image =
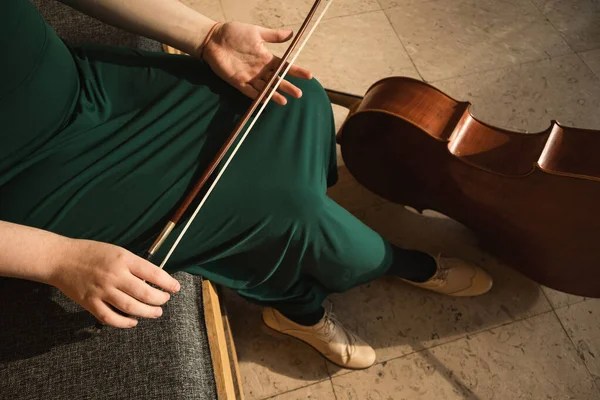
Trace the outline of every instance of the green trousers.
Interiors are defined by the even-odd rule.
[[[10,0],[0,5],[0,34],[11,60],[0,63],[0,219],[44,229],[75,238],[84,238],[117,244],[141,255],[147,249],[179,203],[215,155],[251,102],[215,75],[206,65],[190,57],[93,45],[70,48],[61,41],[27,0]],[[325,195],[337,177],[332,107],[319,81],[289,79],[303,91],[302,99],[289,99],[288,106],[269,104],[165,267],[169,272],[182,271],[200,275],[228,287],[252,301],[294,314],[315,311],[329,293],[345,291],[386,273],[390,263],[390,244]],[[190,215],[186,215],[154,259],[161,261]]]

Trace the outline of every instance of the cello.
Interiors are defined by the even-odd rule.
[[[520,133],[499,128],[476,119],[470,112],[471,102],[458,101],[428,83],[406,77],[390,77],[375,82],[362,97],[326,89],[331,102],[349,109],[349,113],[336,135],[343,159],[351,175],[364,187],[386,200],[422,211],[428,209],[439,212],[469,228],[480,240],[481,248],[538,283],[563,292],[588,297],[600,297],[600,215],[594,212],[600,201],[600,158],[597,154],[600,142],[600,131],[563,126],[554,119],[546,130],[536,133]]]

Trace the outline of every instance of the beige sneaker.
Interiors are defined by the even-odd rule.
[[[403,279],[402,280],[415,286],[443,294],[454,296],[475,296],[483,294],[487,292],[491,289],[493,282],[491,276],[480,267],[457,258],[437,257],[436,259],[438,268],[436,274],[426,282],[420,283],[410,281]]]
[[[376,356],[374,349],[344,327],[331,312],[325,312],[325,316],[315,326],[304,326],[295,323],[273,308],[268,307],[263,309],[263,320],[267,326],[279,332],[289,335],[305,342],[314,348],[330,361],[343,368],[354,369],[362,369],[370,367],[375,362]]]

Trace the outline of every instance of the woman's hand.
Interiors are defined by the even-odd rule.
[[[156,318],[162,316],[162,306],[170,299],[169,293],[154,288],[144,281],[152,283],[169,292],[177,292],[180,288],[179,282],[163,270],[151,263],[118,246],[89,240],[74,240],[70,250],[69,261],[55,268],[50,277],[48,283],[58,288],[67,296],[93,314],[101,323],[120,328],[130,328],[136,326],[138,321],[134,318],[121,315],[113,310],[111,306],[129,315],[147,318]]]
[[[280,59],[269,52],[264,43],[282,43],[288,41],[294,33],[288,30],[274,30],[254,25],[237,22],[227,22],[217,27],[203,51],[202,57],[217,75],[250,98],[254,99],[266,85],[276,69]],[[285,79],[278,87],[278,92],[286,93],[296,98],[300,98],[302,94],[301,90]],[[312,75],[310,71],[293,65],[287,75],[305,79],[311,79]],[[275,93],[272,98],[278,104],[285,105],[288,100],[280,93]]]

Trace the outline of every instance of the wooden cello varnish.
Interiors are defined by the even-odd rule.
[[[600,201],[600,131],[561,126],[554,120],[545,131],[525,134],[502,129],[478,120],[469,112],[470,103],[457,101],[429,84],[411,78],[393,77],[376,82],[362,98],[329,90],[331,101],[352,109],[338,133],[343,159],[349,171],[362,185],[388,200],[420,210],[429,209],[440,212],[470,228],[480,238],[483,248],[498,258],[543,285],[568,293],[591,297],[600,297],[600,215],[596,211]]]

